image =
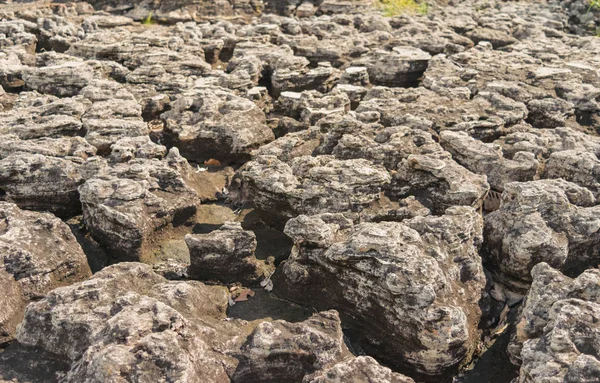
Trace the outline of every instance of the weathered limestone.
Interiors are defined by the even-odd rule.
[[[256,237],[253,232],[243,230],[240,223],[227,222],[219,229],[206,234],[192,234],[186,235],[185,240],[190,252],[190,267],[188,271],[189,278],[204,280],[214,280],[224,283],[240,282],[245,283],[257,283],[271,274],[274,270],[274,265],[269,265],[261,260],[257,260],[254,254],[257,246]]]
[[[41,298],[52,289],[86,279],[91,275],[86,257],[67,225],[51,214],[25,211],[10,203],[0,201],[0,279],[2,283],[2,292],[0,296],[0,343],[10,341],[14,335],[15,328],[22,318],[26,303]]]
[[[551,382],[594,382],[600,375],[600,363],[596,345],[598,341],[598,325],[600,317],[600,272],[596,269],[589,269],[572,280],[545,263],[539,263],[532,270],[533,283],[524,301],[513,337],[508,349],[512,361],[520,365],[520,375],[516,382],[523,383],[542,381]]]
[[[334,308],[349,318],[349,323],[358,334],[362,349],[396,367],[427,380],[434,381],[447,374],[472,353],[474,344],[478,340],[479,301],[485,281],[477,249],[481,241],[482,220],[473,209],[465,207],[452,207],[442,217],[418,217],[398,223],[390,222],[352,224],[349,220],[338,214],[324,214],[312,217],[301,215],[288,221],[284,232],[294,240],[295,246],[290,257],[274,276],[275,288],[283,297],[321,309]]]
[[[161,229],[182,224],[190,217],[194,215],[199,201],[197,193],[186,184],[186,180],[193,172],[189,164],[179,154],[176,148],[172,148],[164,160],[152,159],[134,159],[128,162],[106,166],[79,188],[83,210],[84,222],[94,238],[109,250],[109,254],[118,261],[133,260],[148,260],[149,247],[153,238]]]
[[[162,118],[167,122],[166,126],[172,137],[173,144],[179,148],[183,156],[190,160],[201,162],[213,158],[225,163],[233,163],[249,159],[250,151],[274,139],[273,132],[265,125],[266,119],[264,113],[251,101],[236,96],[230,91],[219,88],[204,88],[185,93],[174,102],[170,111],[163,114]]]
[[[494,275],[495,279],[518,291],[525,292],[532,281],[530,273],[535,264],[544,262],[570,275],[575,275],[598,263],[598,255],[597,247],[600,242],[600,206],[593,206],[596,200],[589,190],[563,180],[542,180],[521,183],[517,182],[506,184],[499,209],[486,216],[484,234],[485,240],[481,255]]]

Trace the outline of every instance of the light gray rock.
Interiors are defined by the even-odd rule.
[[[320,309],[338,309],[355,333],[362,348],[368,353],[397,368],[424,379],[440,378],[456,369],[457,365],[471,354],[479,336],[478,324],[480,313],[478,303],[485,284],[485,279],[477,250],[481,240],[482,219],[473,209],[465,207],[452,207],[442,217],[418,217],[398,223],[394,222],[366,223],[355,225],[339,214],[324,214],[312,217],[301,215],[288,221],[284,232],[293,239],[295,244],[289,259],[279,268],[273,278],[276,292],[283,297]]]
[[[23,73],[23,81],[28,89],[37,91],[41,93],[54,95],[60,97],[74,96],[80,93],[81,89],[88,85],[94,77],[94,73],[91,67],[80,61],[74,61],[52,66],[37,68],[31,68]]]
[[[553,382],[591,382],[597,380],[600,375],[600,364],[596,346],[598,339],[598,324],[600,316],[600,272],[596,269],[588,269],[573,280],[544,263],[539,263],[532,270],[533,283],[522,306],[516,329],[508,349],[512,361],[520,365],[520,373],[516,381],[522,383],[542,381]]]
[[[250,151],[274,139],[273,133],[266,123],[266,116],[252,101],[235,96],[232,92],[221,88],[204,88],[195,90],[182,94],[172,104],[171,110],[161,116],[166,122],[166,129],[172,136],[173,144],[179,148],[183,156],[190,160],[200,162],[213,158],[225,163],[235,163],[249,159]]]
[[[482,250],[482,256],[496,279],[513,289],[522,292],[527,290],[532,280],[530,273],[535,264],[545,262],[569,275],[575,275],[598,263],[598,255],[596,248],[600,240],[600,206],[594,206],[595,198],[589,190],[566,181],[558,179],[506,184],[499,210],[486,215],[484,234],[485,241]]]
[[[0,307],[4,309],[0,315],[0,343],[10,341],[14,335],[15,327],[22,317],[26,303],[39,299],[54,288],[87,279],[91,274],[86,257],[68,226],[51,214],[25,211],[10,203],[0,201],[0,277],[3,282],[2,294],[0,294]]]
[[[315,214],[329,212],[359,212],[380,198],[381,191],[390,181],[390,175],[382,166],[374,165],[366,160],[337,160],[330,156],[320,156],[316,157],[304,156],[294,158],[289,165],[272,156],[259,156],[245,165],[239,172],[243,183],[241,186],[246,194],[258,208],[270,215],[284,219],[293,217],[299,214]]]
[[[408,46],[397,46],[390,51],[378,50],[368,53],[365,57],[353,63],[354,65],[363,66],[367,68],[369,79],[372,84],[389,86],[394,87],[405,87],[414,85],[427,69],[427,65],[431,55],[419,49]]]
[[[176,148],[172,148],[164,160],[152,159],[135,159],[125,163],[118,163],[103,169],[95,176],[85,182],[79,189],[83,212],[84,223],[94,239],[107,248],[110,255],[117,260],[138,260],[151,261],[151,240],[161,229],[179,225],[195,214],[199,199],[197,193],[186,184],[186,180],[193,172],[189,164],[179,154]]]
[[[406,376],[393,372],[388,368],[379,365],[376,360],[368,356],[360,356],[337,364],[323,372],[313,379],[306,383],[332,383],[336,382],[359,383],[368,383],[372,382],[387,383],[415,383],[412,379]]]
[[[505,158],[501,147],[496,144],[487,144],[473,138],[464,132],[442,131],[440,134],[440,144],[451,153],[454,160],[474,173],[487,176],[487,180],[493,190],[500,191],[504,191],[504,184],[514,181],[529,181],[534,179],[538,175],[540,168],[540,164],[533,153],[527,152],[518,152],[514,153],[511,159]]]
[[[121,372],[126,371],[133,379],[157,381],[166,377],[176,382],[228,382],[226,366],[234,361],[217,351],[221,340],[213,336],[215,330],[209,325],[211,321],[217,323],[223,318],[228,295],[225,289],[218,287],[207,287],[200,283],[169,282],[153,272],[150,266],[133,263],[121,263],[102,270],[87,281],[53,291],[43,299],[30,305],[19,328],[17,338],[20,344],[49,351],[64,358],[71,366],[63,381],[68,382],[118,382],[121,378]],[[186,300],[200,304],[192,310],[192,306],[186,306]]]
[[[435,214],[442,214],[449,206],[471,206],[476,208],[480,207],[489,188],[486,177],[471,172],[455,162],[447,152],[439,154],[411,154],[398,164],[397,171],[392,177],[389,192],[392,197],[399,198],[404,198],[412,195]]]

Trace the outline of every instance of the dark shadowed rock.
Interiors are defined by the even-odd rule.
[[[224,283],[240,282],[245,283],[256,283],[270,275],[274,269],[274,265],[269,265],[261,260],[257,260],[254,254],[257,246],[256,237],[253,232],[243,230],[240,223],[228,222],[219,229],[206,234],[192,234],[186,235],[185,240],[190,252],[190,267],[188,271],[189,278],[204,280],[215,280]]]

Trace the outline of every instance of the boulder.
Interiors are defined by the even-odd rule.
[[[236,222],[226,222],[221,228],[206,234],[189,234],[184,237],[190,253],[190,267],[188,271],[189,278],[204,280],[214,280],[224,283],[233,283],[237,282],[248,283],[257,283],[271,274],[274,270],[274,266],[266,264],[263,260],[257,260],[254,254],[257,246],[256,235],[251,231],[243,230],[241,224]]]
[[[166,129],[172,137],[173,144],[178,147],[182,155],[189,160],[199,162],[215,159],[223,163],[234,163],[248,160],[252,150],[274,139],[273,133],[266,123],[266,116],[252,101],[235,96],[231,91],[222,88],[213,87],[199,89],[182,94],[172,103],[171,110],[161,115],[166,122]]]
[[[91,274],[86,257],[68,226],[51,214],[34,212],[22,210],[12,203],[0,202],[0,278],[3,287],[0,296],[0,343],[10,341],[15,333],[15,328],[22,318],[26,303],[40,299],[51,290],[60,286],[65,286],[88,278]]]
[[[282,264],[273,277],[275,291],[285,298],[319,309],[337,309],[342,315],[363,350],[401,371],[425,381],[435,381],[451,375],[462,361],[470,357],[479,338],[478,324],[480,315],[478,303],[482,296],[485,280],[478,253],[481,238],[482,222],[480,216],[469,207],[451,207],[440,217],[418,217],[398,222],[362,223],[355,225],[340,214],[301,215],[288,221],[284,232],[292,238],[295,244],[289,259]]]
[[[109,254],[116,260],[151,261],[152,241],[160,230],[183,224],[189,218],[195,214],[197,206],[200,202],[197,193],[186,183],[194,173],[187,161],[180,156],[174,147],[163,160],[153,159],[134,159],[128,162],[107,166],[79,187],[79,192],[83,209],[84,223],[94,239],[109,250]]]
[[[600,206],[594,206],[595,198],[589,190],[569,182],[558,179],[506,184],[499,209],[485,216],[484,241],[482,249],[482,256],[497,281],[500,281],[515,291],[525,292],[532,281],[530,273],[535,264],[545,262],[569,275],[576,275],[587,268],[597,265],[599,260],[597,248],[600,243]]]
[[[300,214],[315,214],[329,212],[359,212],[380,198],[381,191],[390,181],[390,175],[383,167],[362,159],[346,160],[337,160],[330,156],[320,156],[316,157],[306,156],[297,157],[287,164],[272,156],[259,156],[246,164],[239,172],[242,182],[243,194],[247,195],[259,209],[274,217],[290,218]]]
[[[542,381],[551,383],[566,382],[595,382],[600,376],[600,359],[596,345],[599,341],[600,305],[600,272],[596,269],[588,269],[574,279],[565,276],[561,272],[542,262],[537,264],[532,271],[533,282],[521,308],[515,331],[508,349],[512,361],[520,366],[520,372],[516,382],[525,383]]]

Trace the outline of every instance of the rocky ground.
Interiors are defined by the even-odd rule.
[[[430,3],[419,12],[387,13],[370,0],[177,0],[161,1],[93,0],[86,2],[13,0],[0,5],[0,382],[389,383],[430,382],[478,383],[600,382],[600,79],[600,8],[587,0],[521,1],[471,0]]]

